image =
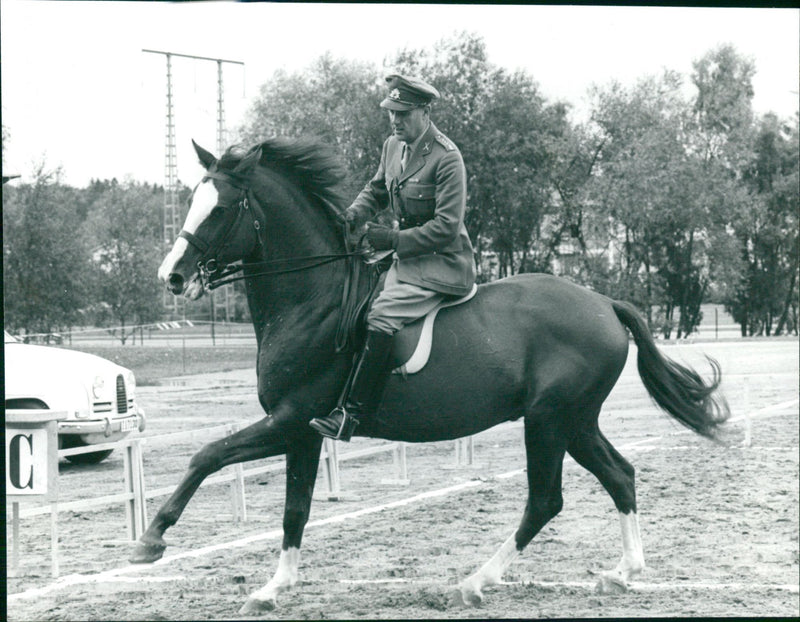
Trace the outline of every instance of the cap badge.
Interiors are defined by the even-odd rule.
[[[395,88],[389,94],[390,99],[399,100],[400,98],[400,93],[399,89]]]

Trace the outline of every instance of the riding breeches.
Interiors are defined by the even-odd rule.
[[[444,300],[447,296],[441,293],[398,281],[397,277],[396,258],[386,275],[384,287],[373,303],[367,317],[367,322],[369,329],[389,334],[393,334],[406,325],[424,316]]]

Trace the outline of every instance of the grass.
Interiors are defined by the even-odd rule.
[[[100,356],[132,370],[135,374],[138,386],[153,385],[167,377],[255,368],[257,349],[255,343],[251,346],[188,346],[184,348],[180,346],[92,346],[84,344],[70,348]]]

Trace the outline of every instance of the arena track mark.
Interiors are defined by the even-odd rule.
[[[761,584],[736,582],[726,583],[691,582],[687,581],[654,583],[631,581],[629,585],[631,591],[667,591],[684,588],[702,590],[725,590],[772,589],[800,594],[800,586],[791,584]],[[551,588],[566,587],[573,587],[584,588],[594,592],[597,582],[578,581],[502,581],[497,585],[508,586],[525,586]],[[400,578],[393,578],[389,579],[340,579],[339,583],[359,585],[386,584],[411,584],[435,586],[437,583],[429,581]]]
[[[145,571],[155,566],[162,566],[181,559],[198,557],[214,552],[228,549],[245,547],[255,542],[281,538],[283,534],[283,529],[275,529],[232,541],[209,546],[164,557],[151,565],[130,565],[90,575],[82,574],[74,574],[65,576],[48,585],[7,596],[7,602],[40,596],[74,585],[128,580],[122,576]],[[483,485],[489,477],[482,480],[471,480],[455,485],[418,494],[407,498],[309,522],[306,528],[322,526],[408,505],[428,499],[445,496],[451,493]],[[749,417],[786,413],[777,412],[798,404],[800,400],[792,400],[765,407],[749,414]],[[655,436],[628,443],[617,448],[621,450],[632,449],[639,445],[645,445],[662,440],[664,436]],[[524,468],[492,476],[491,479],[506,479],[526,473]],[[160,580],[166,581],[175,579],[161,579],[137,574],[132,580],[151,581],[156,582]],[[740,415],[729,420],[734,421],[744,418],[748,415]],[[692,433],[690,430],[681,430],[672,434]],[[564,463],[575,463],[571,457],[567,456]],[[674,584],[689,587],[688,583]]]

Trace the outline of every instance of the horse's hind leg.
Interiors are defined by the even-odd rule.
[[[514,534],[508,538],[494,556],[474,574],[462,582],[454,596],[456,604],[478,606],[483,600],[482,589],[499,583],[505,571],[543,526],[561,510],[563,503],[561,491],[562,466],[566,447],[566,440],[552,415],[540,419],[534,415],[525,418],[525,440],[527,459],[527,472],[529,492],[527,504],[520,526]]]
[[[600,431],[595,420],[591,428],[576,435],[571,441],[568,447],[569,454],[582,466],[595,475],[612,498],[619,513],[622,535],[622,558],[614,570],[601,573],[597,588],[601,592],[627,591],[629,579],[638,574],[644,569],[645,565],[636,507],[634,468],[611,444]]]

